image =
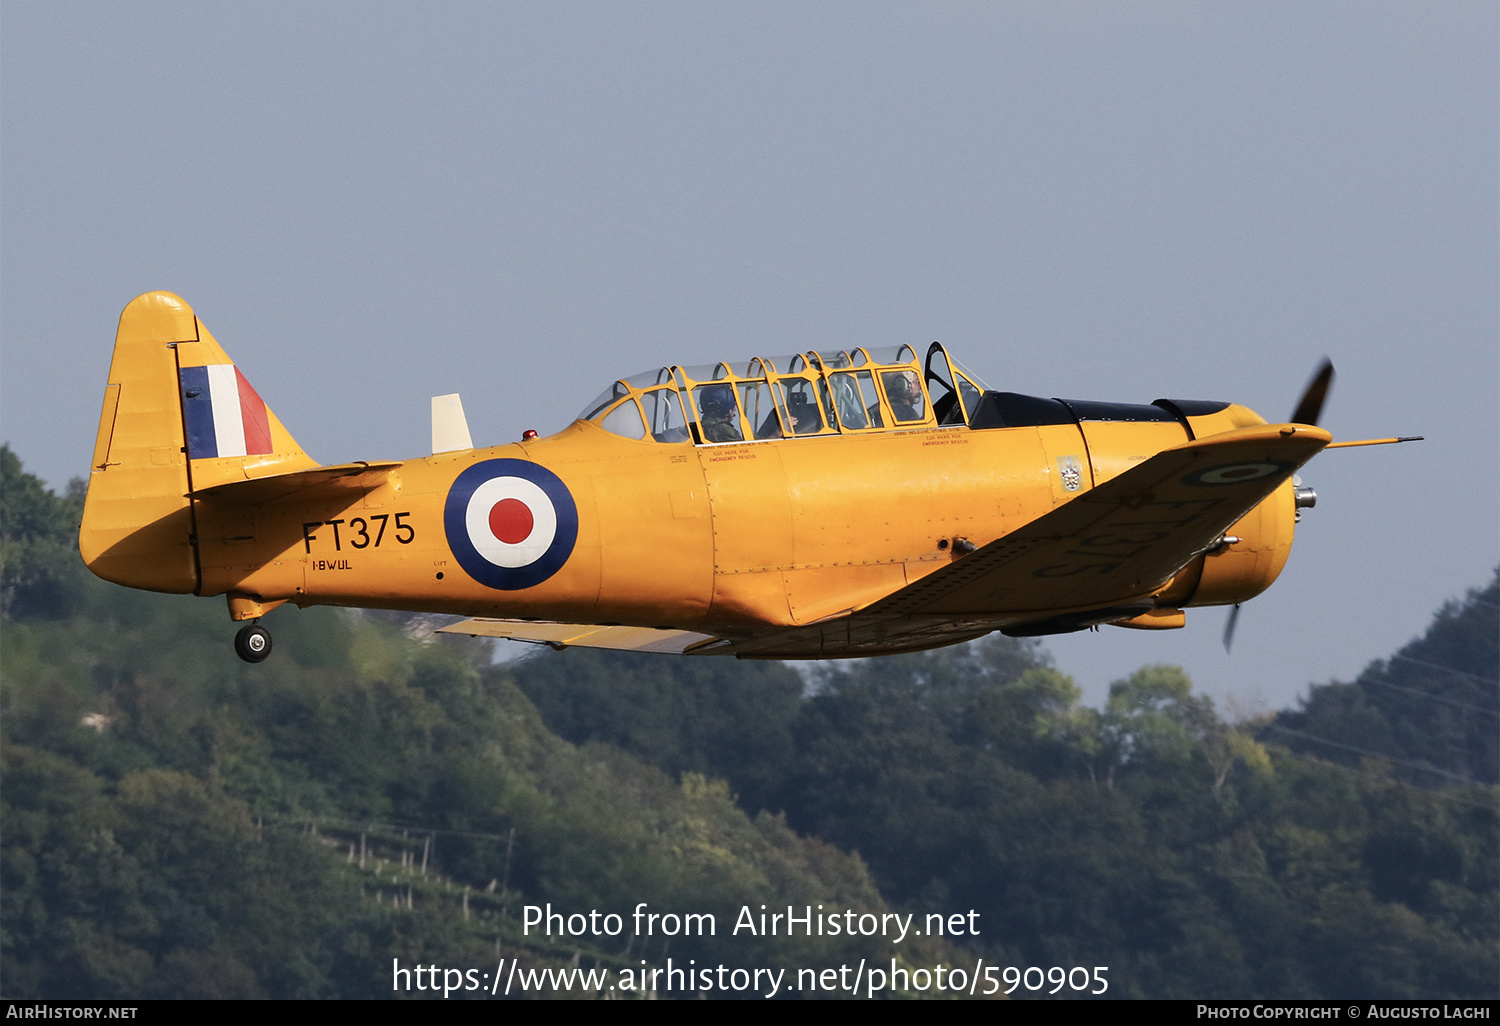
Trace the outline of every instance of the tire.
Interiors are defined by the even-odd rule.
[[[272,638],[268,630],[256,624],[252,624],[241,628],[234,639],[234,648],[237,655],[243,660],[250,663],[258,663],[264,661],[272,652]]]

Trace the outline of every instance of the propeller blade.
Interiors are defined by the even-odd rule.
[[[1233,607],[1227,620],[1223,636],[1223,643],[1226,653],[1230,652],[1234,634],[1236,629],[1241,608],[1241,603],[1236,603]]]
[[[1326,358],[1309,383],[1296,407],[1290,422],[1300,424],[1316,425],[1334,377],[1334,368],[1330,359]]]

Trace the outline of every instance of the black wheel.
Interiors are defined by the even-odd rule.
[[[266,659],[272,651],[272,638],[268,630],[256,624],[244,626],[237,634],[234,643],[236,654],[243,660],[250,663],[258,663]]]

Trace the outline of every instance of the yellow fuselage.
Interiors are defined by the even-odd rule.
[[[250,507],[195,500],[200,595],[231,593],[261,603],[325,604],[714,631],[764,625],[802,625],[862,607],[960,557],[966,546],[988,544],[1189,435],[1179,422],[1108,422],[974,430],[962,426],[700,446],[627,440],[581,420],[553,437],[407,461],[367,494],[308,502],[296,498]],[[460,472],[494,458],[524,460],[548,468],[561,479],[578,507],[578,537],[563,567],[541,584],[518,590],[497,590],[473,580],[456,561],[445,532],[444,503]],[[1206,577],[1201,556],[1162,591],[1167,605],[1218,604],[1245,600],[1270,586],[1290,553],[1294,512],[1290,482],[1233,528],[1241,542],[1212,560]],[[1232,405],[1212,418],[1219,430],[1261,420]],[[1058,467],[1069,456],[1077,457],[1083,480],[1070,492]],[[1020,594],[1012,604],[1018,620],[1034,612]]]

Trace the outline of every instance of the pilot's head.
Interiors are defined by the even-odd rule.
[[[701,412],[706,416],[715,417],[733,416],[736,408],[733,386],[728,385],[716,385],[703,388],[699,391],[699,403]]]
[[[920,396],[917,386],[915,372],[909,371],[902,371],[888,378],[887,383],[892,401],[914,403]]]

